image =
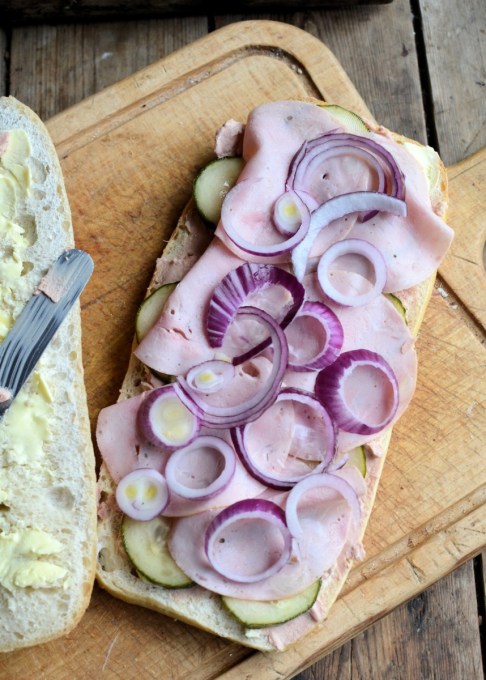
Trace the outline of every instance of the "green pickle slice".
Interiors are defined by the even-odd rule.
[[[241,623],[248,628],[259,628],[283,623],[292,619],[307,611],[312,607],[316,600],[320,589],[321,581],[317,580],[302,592],[286,599],[271,601],[260,601],[246,600],[222,595],[222,601],[229,612]]]
[[[204,219],[215,225],[219,222],[221,211],[221,206],[226,195],[235,184],[244,166],[244,160],[240,157],[225,157],[213,161],[203,168],[194,181],[193,192],[197,208]]]
[[[123,544],[129,558],[141,576],[153,583],[168,588],[183,588],[193,585],[192,581],[177,565],[170,554],[167,545],[167,538],[169,531],[169,522],[164,518],[160,516],[148,521],[138,521],[124,515],[121,528]]]

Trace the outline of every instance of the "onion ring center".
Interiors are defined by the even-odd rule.
[[[395,390],[387,374],[377,366],[366,363],[357,363],[349,368],[344,378],[342,386],[342,395],[347,407],[354,417],[369,427],[379,427],[387,422],[395,407]]]

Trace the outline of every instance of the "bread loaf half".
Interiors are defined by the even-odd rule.
[[[362,347],[387,356],[395,369],[400,398],[409,402],[413,394],[416,365],[414,343],[434,285],[435,271],[453,236],[444,221],[447,202],[446,170],[435,151],[361,119],[339,107],[313,102],[276,102],[259,107],[250,114],[243,135],[243,167],[235,188],[224,199],[221,218],[214,237],[193,201],[186,208],[171,239],[158,262],[148,296],[168,285],[166,300],[148,334],[137,339],[118,403],[101,411],[97,439],[104,460],[99,479],[100,496],[98,530],[98,580],[103,587],[126,602],[138,604],[260,650],[284,649],[324,621],[354,562],[363,558],[362,539],[371,513],[394,422],[366,435],[336,422],[337,444],[332,463],[313,471],[316,461],[308,460],[309,471],[292,484],[252,486],[252,464],[238,462],[242,483],[234,483],[228,496],[195,502],[191,509],[177,497],[174,484],[169,484],[169,503],[155,522],[153,535],[141,529],[139,544],[124,525],[146,527],[151,524],[125,519],[115,498],[116,485],[131,469],[152,468],[168,478],[168,463],[174,453],[147,441],[147,433],[137,412],[150,394],[169,378],[184,389],[177,393],[192,414],[199,412],[184,395],[190,394],[200,406],[200,397],[184,388],[191,366],[222,357],[208,340],[208,310],[214,309],[214,290],[224,280],[247,285],[233,273],[239,268],[262,275],[265,261],[294,275],[297,268],[289,253],[265,260],[257,255],[261,234],[270,239],[274,199],[297,186],[298,164],[306,156],[309,193],[326,191],[321,182],[343,182],[347,189],[332,189],[325,199],[308,198],[314,215],[337,194],[376,191],[376,185],[362,183],[362,173],[373,175],[377,167],[367,154],[376,142],[392,155],[400,170],[387,170],[380,191],[401,195],[408,209],[406,218],[353,216],[352,227],[338,220],[325,229],[343,229],[343,236],[332,241],[375,240],[383,249],[388,275],[383,292],[367,304],[348,308],[329,300],[316,283],[316,262],[329,245],[310,253],[304,278],[305,298],[331,306],[344,327],[343,354]],[[243,484],[248,482],[248,498],[270,500],[285,511],[289,527],[292,523],[290,495],[305,480],[321,474],[346,480],[359,502],[358,519],[349,523],[342,536],[342,518],[351,511],[340,491],[324,493],[321,521],[303,497],[295,512],[302,515],[301,527],[315,527],[315,540],[293,533],[294,549],[287,563],[273,575],[261,570],[254,579],[246,554],[256,563],[267,546],[259,543],[262,527],[245,538],[222,533],[221,545],[235,541],[241,555],[228,559],[220,573],[216,565],[226,547],[211,547],[208,532],[225,508],[246,499]],[[280,387],[314,393],[317,373],[287,370]],[[282,462],[266,461],[255,452],[256,481],[273,474],[282,481]],[[153,569],[143,552],[153,552],[157,565],[174,562],[182,574],[172,583]],[[275,410],[275,421],[267,420],[259,434],[270,449],[285,424]],[[233,142],[218,137],[219,146],[232,152],[238,147],[242,126],[231,124],[225,127]],[[234,434],[240,425],[229,424],[230,435],[220,424],[215,433],[239,449],[243,437]],[[310,341],[304,324],[300,336],[285,331],[295,354]],[[210,433],[215,414],[227,413],[224,402],[203,414],[203,433]],[[324,153],[328,163],[324,172],[312,149],[332,138]],[[372,388],[363,373],[363,401],[373,403]],[[341,504],[343,515],[331,521],[333,503]],[[259,305],[245,291],[240,304]],[[324,550],[336,551],[331,564],[321,557]],[[305,562],[322,564],[318,577]],[[283,436],[283,458],[300,457],[286,449]],[[270,364],[277,354],[262,352]],[[401,189],[393,186],[392,172]],[[359,392],[360,377],[352,389]],[[282,454],[274,449],[268,458]],[[234,240],[239,228],[243,235]]]
[[[47,641],[71,631],[88,606],[93,583],[96,558],[96,513],[94,453],[91,440],[82,367],[80,310],[78,302],[64,321],[21,391],[0,422],[0,651],[7,651]],[[70,210],[56,151],[43,124],[32,111],[12,97],[0,98],[0,343],[50,267],[63,251],[74,245]]]

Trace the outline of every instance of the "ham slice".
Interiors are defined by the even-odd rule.
[[[138,468],[153,468],[163,474],[170,454],[147,443],[137,430],[137,412],[149,392],[145,392],[134,397],[119,402],[103,409],[99,415],[96,433],[98,447],[104,462],[114,482],[118,483],[124,476]],[[209,508],[221,507],[245,498],[255,497],[266,489],[262,484],[249,475],[237,458],[235,473],[230,483],[218,496],[205,500],[187,500],[172,493],[168,505],[162,514],[168,517],[193,515]],[[218,433],[232,446],[229,433]],[[203,429],[201,434],[214,434],[209,430]]]
[[[156,371],[170,375],[184,375],[192,366],[217,357],[217,353],[207,342],[205,329],[208,304],[214,289],[227,273],[244,263],[215,238],[205,252],[181,281],[169,298],[159,319],[134,352],[140,361]]]
[[[398,381],[399,391],[399,405],[393,421],[390,426],[399,419],[409,404],[415,391],[417,374],[417,358],[413,336],[393,304],[385,296],[380,295],[363,307],[341,307],[325,299],[321,291],[315,274],[310,274],[305,278],[306,295],[311,299],[324,302],[336,313],[343,327],[344,337],[342,352],[358,349],[366,349],[379,354],[390,364]],[[376,438],[376,435],[359,435],[340,431],[337,439],[339,452],[345,452]],[[336,272],[335,276],[341,280],[340,289],[347,293],[360,285],[356,282],[362,277],[352,272],[342,273]],[[286,381],[292,380],[287,373]]]
[[[199,501],[185,499],[172,493],[168,506],[164,510],[163,515],[167,517],[183,517],[195,515],[209,509],[222,508],[234,502],[248,498],[252,498],[260,495],[266,488],[255,479],[249,475],[237,458],[235,473],[231,481],[225,489],[219,494],[213,498]]]
[[[303,591],[330,569],[345,549],[352,522],[350,507],[335,493],[320,494],[318,490],[303,502],[299,512],[303,532],[294,555],[286,565],[277,573],[261,581],[254,583],[240,583],[228,580],[213,569],[206,557],[204,549],[204,536],[207,528],[217,513],[217,510],[210,510],[192,517],[177,520],[174,524],[169,537],[169,549],[174,559],[179,566],[194,582],[222,595],[241,598],[267,601],[289,597]],[[238,559],[251,561],[255,547],[250,540],[247,547]],[[314,549],[317,544],[320,550]]]
[[[227,199],[233,214],[241,212],[241,234],[248,242],[274,243],[282,240],[271,221],[273,205],[276,198],[285,191],[285,184],[292,158],[304,142],[326,133],[344,131],[327,110],[311,103],[290,101],[265,104],[251,112],[245,131],[244,146],[245,167],[238,181],[244,186],[228,193]],[[386,292],[398,291],[418,284],[433,273],[444,256],[452,240],[453,232],[433,211],[429,196],[427,180],[419,163],[398,143],[386,133],[372,132],[368,136],[392,153],[405,178],[408,216],[401,218],[382,213],[364,223],[357,221],[356,216],[348,217],[336,221],[321,231],[315,242],[311,253],[313,257],[319,256],[333,243],[349,235],[371,241],[384,255],[388,270]],[[363,174],[363,162],[358,157],[354,160],[349,158],[329,160],[329,171],[318,194],[321,202],[334,196],[368,188],[369,184]],[[236,254],[255,261],[269,261],[258,257],[244,255],[225,235],[223,223],[219,223],[216,234]],[[261,181],[265,182],[267,201],[262,203],[262,192],[258,190],[258,206],[252,199],[252,191]],[[274,262],[289,262],[289,255],[273,258]]]
[[[356,222],[349,234],[349,238],[361,238],[374,244],[384,256],[388,274],[384,292],[396,292],[417,285],[436,271],[451,243],[453,236],[453,231],[432,209],[427,186],[427,180],[421,167],[405,148],[387,136],[374,134],[373,138],[393,154],[406,179],[406,200],[408,211],[407,218],[401,218],[390,215],[380,215],[366,222]]]
[[[136,424],[137,412],[149,392],[144,392],[139,395],[119,402],[101,410],[97,421],[96,436],[97,443],[104,462],[114,482],[118,483],[123,477],[133,470],[139,468],[154,468],[160,472],[164,469],[167,455],[143,440],[138,432]]]
[[[298,506],[301,534],[294,534],[295,549],[290,560],[279,572],[254,584],[230,581],[212,568],[205,555],[204,536],[207,528],[221,508],[245,498],[271,498],[285,509],[288,494],[272,491],[253,479],[238,461],[234,479],[218,497],[203,501],[188,501],[173,495],[164,513],[174,519],[169,539],[170,552],[181,569],[197,583],[213,592],[234,597],[267,601],[293,596],[333,570],[333,578],[346,567],[349,558],[362,556],[358,535],[359,497],[366,498],[366,484],[357,469],[349,465],[335,472],[357,497],[353,515],[350,497],[328,488],[309,490]],[[278,102],[260,106],[250,114],[244,133],[243,154],[246,162],[237,186],[225,199],[226,208],[236,218],[246,241],[272,244],[282,239],[271,221],[274,200],[284,192],[291,161],[304,142],[328,132],[343,130],[326,109],[307,102]],[[382,252],[387,264],[386,291],[395,291],[416,285],[434,272],[450,244],[453,232],[432,211],[425,176],[416,160],[387,133],[372,132],[370,137],[391,152],[405,177],[408,214],[405,219],[381,213],[362,223],[355,214],[334,222],[320,232],[313,245],[312,257],[319,256],[331,244],[348,236],[368,240]],[[213,241],[171,294],[158,321],[136,349],[135,356],[150,368],[169,375],[182,376],[195,365],[220,357],[222,351],[209,346],[206,331],[208,304],[217,285],[230,272],[249,259],[225,235],[223,222],[219,224]],[[399,313],[383,294],[361,307],[341,307],[326,300],[312,271],[304,278],[307,299],[326,303],[337,314],[344,330],[343,352],[362,348],[381,355],[393,370],[398,383],[399,403],[393,423],[407,408],[415,389],[417,362],[413,338]],[[154,467],[163,473],[169,455],[143,442],[137,431],[136,414],[146,395],[142,394],[101,411],[96,435],[101,453],[115,482],[136,467]],[[370,189],[373,183],[362,157],[332,158],[324,185],[317,174],[312,176],[312,194],[322,202],[339,194]],[[269,410],[251,429],[253,447],[275,460],[279,470],[285,468],[297,421],[295,413],[280,424]],[[263,380],[271,365],[272,351],[271,347],[253,361],[253,370],[239,369],[241,382],[231,394],[224,392],[210,396],[215,404],[239,402]],[[334,271],[334,280],[342,292],[360,290],[366,281],[364,271]],[[317,372],[286,371],[282,385],[313,391]],[[336,445],[340,454],[377,437],[338,432]],[[367,411],[370,389],[363,396],[350,380],[346,385],[347,395],[357,410]],[[248,540],[248,544],[229,557],[229,561],[250,560],[257,541]],[[294,352],[299,352],[299,337],[306,334],[300,326],[294,336],[290,325],[287,332]],[[263,260],[276,262],[290,272],[290,254]],[[293,461],[299,474],[309,461]],[[230,432],[218,430],[218,434],[231,444]],[[276,436],[268,434],[274,424],[278,429]],[[277,309],[282,306],[281,300],[272,301]],[[385,401],[385,390],[375,390]],[[316,454],[309,448],[309,456],[313,462]],[[223,350],[229,351],[227,338]]]

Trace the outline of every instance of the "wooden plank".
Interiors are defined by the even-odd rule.
[[[420,0],[420,18],[430,84],[430,102],[433,108],[433,124],[439,150],[446,164],[459,163],[449,173],[451,202],[449,212],[453,221],[457,212],[467,210],[468,201],[464,193],[475,192],[484,193],[486,166],[471,155],[483,148],[486,142],[486,53],[484,37],[486,30],[486,6],[482,0],[473,0],[467,3],[449,3],[446,11],[436,3]],[[459,230],[456,237],[456,246],[441,267],[441,275],[445,281],[460,297],[466,303],[476,321],[485,329],[486,313],[484,302],[486,295],[485,252],[486,232],[477,210],[457,220],[458,226],[467,221],[471,224],[468,238]],[[484,587],[477,592],[480,611],[485,614]],[[483,578],[486,578],[485,553],[477,568],[483,567]],[[475,174],[465,182],[464,172],[466,168]],[[480,628],[484,636],[484,620]],[[468,673],[457,677],[469,677]],[[466,619],[455,619],[463,623]]]
[[[458,3],[448,3],[446,12],[442,3],[420,0],[421,16],[431,85],[435,124],[443,158],[447,165],[459,162],[486,145],[486,3],[482,0],[470,0]]]
[[[135,3],[128,0],[80,0],[68,3],[61,3],[57,0],[0,0],[0,14],[7,20],[14,23],[38,21],[49,22],[55,21],[97,19],[128,17],[132,19],[164,16],[176,13],[188,15],[203,14],[214,10],[216,4],[202,0],[142,0]],[[303,7],[318,9],[369,4],[385,4],[393,0],[305,0],[301,2],[294,0],[234,0],[231,4],[232,12],[265,11],[283,7],[299,8]]]
[[[435,115],[435,124],[441,154],[449,164],[470,157],[450,172],[451,214],[464,209],[467,204],[463,199],[465,192],[483,192],[486,180],[486,165],[477,163],[473,155],[486,144],[486,46],[484,38],[486,31],[486,4],[481,0],[472,0],[467,3],[451,3],[446,12],[436,3],[420,0],[421,16]],[[445,262],[441,272],[445,280],[458,294],[462,300],[466,300],[475,320],[484,328],[486,324],[486,272],[486,232],[482,215],[475,211],[464,216],[472,225],[469,238],[460,238],[460,249],[454,249]],[[464,184],[462,170],[474,166],[475,182]],[[483,553],[481,564],[483,573],[483,580],[486,581],[486,553]],[[479,595],[482,599],[480,606],[483,614],[486,608],[484,586]]]
[[[250,69],[253,80],[252,82],[259,87],[264,87],[263,83],[265,74],[259,75],[259,69],[256,68],[252,70]],[[292,88],[295,86],[295,73],[293,74],[286,71],[286,75],[285,86]],[[137,87],[139,91],[142,88],[146,95],[144,88],[148,86],[149,79],[146,77],[141,79],[137,77]],[[443,309],[445,304],[441,299],[437,299],[434,301],[434,305],[438,305],[437,309],[440,310],[439,315],[443,313]],[[122,668],[123,663],[127,663],[127,657],[122,655],[118,659],[118,665],[115,667],[119,669]],[[106,643],[103,648],[103,649],[107,650],[109,646],[114,639],[114,634],[112,638],[102,638]],[[454,344],[456,347],[455,351],[459,351],[461,344],[459,337]],[[156,655],[156,647],[150,646],[150,653],[154,658]],[[324,72],[326,71],[325,67],[326,65],[324,62],[321,66],[322,72],[322,82],[324,82]],[[203,635],[202,637],[196,638],[199,645],[204,644],[205,639]],[[100,635],[107,632],[102,630],[98,625],[96,628]],[[175,651],[176,657],[180,653],[180,649],[178,646]],[[279,76],[277,67],[276,70],[272,72],[274,76]],[[319,82],[319,78],[321,77],[321,74],[317,74],[320,76],[314,78],[314,82]],[[258,58],[255,63],[261,64],[261,63],[266,63],[263,59],[263,62],[261,62]],[[209,121],[208,126],[209,127],[213,126],[213,121]],[[414,518],[409,518],[405,516],[405,521],[410,521]],[[303,56],[300,54],[298,55],[302,61],[305,61]],[[315,67],[310,69],[311,75],[315,71]],[[190,667],[189,664],[186,664],[185,668],[189,671]],[[120,628],[119,625],[119,621],[117,627],[115,630],[119,632]],[[119,641],[124,639],[119,637],[117,640],[117,646]],[[67,140],[64,141],[65,148],[67,148]],[[186,179],[182,176],[181,180],[183,183]],[[194,646],[188,648],[190,654],[190,649],[194,650]],[[212,56],[215,58],[214,50],[212,50]],[[389,508],[385,508],[385,512],[389,512]],[[99,651],[98,653],[97,659],[100,659]],[[454,324],[457,323],[457,319],[454,319]],[[432,326],[432,328],[436,327],[435,322]],[[87,627],[89,628],[89,622],[86,623]],[[116,604],[115,608],[112,612],[116,612]],[[326,60],[321,58],[321,62]],[[208,648],[210,648],[210,644],[208,642]],[[146,655],[143,659],[147,660]],[[172,63],[172,66],[175,62],[175,59]],[[243,83],[240,87],[244,87]],[[129,90],[125,89],[124,91],[126,92]],[[133,651],[133,647],[129,648]],[[170,74],[170,67],[169,69],[168,69]],[[331,76],[332,74],[332,68],[331,70]],[[77,120],[83,120],[81,118]],[[106,668],[110,668],[107,665]],[[265,677],[263,674],[261,677]],[[178,632],[180,630],[177,628]],[[214,652],[214,648],[212,648]],[[128,675],[125,677],[129,677]],[[149,75],[145,74],[147,76]],[[298,77],[297,80],[298,83]]]
[[[322,41],[334,54],[378,121],[389,128],[422,142],[426,140],[425,125],[417,57],[415,47],[413,19],[408,0],[395,0],[391,5],[377,7],[356,7],[351,10],[337,9],[332,12],[316,12],[276,13],[261,15],[220,15],[215,17],[215,27],[221,27],[245,18],[263,18],[286,22],[302,29]]]
[[[449,190],[450,196],[449,219],[458,224],[455,247],[448,255],[439,270],[445,282],[465,304],[477,324],[486,330],[486,274],[484,262],[484,252],[486,240],[486,224],[484,220],[484,212],[478,208],[482,201],[486,184],[486,159],[480,151],[452,167],[449,172]],[[469,225],[466,231],[461,226],[465,224]],[[485,105],[485,121],[486,119],[486,103]]]
[[[45,120],[166,55],[192,42],[207,32],[207,20],[203,17],[194,17],[186,19],[178,18],[149,21],[119,22],[94,24],[40,25],[19,27],[12,30],[10,80],[10,92],[37,112],[40,117]]]
[[[483,680],[480,643],[478,633],[477,610],[473,566],[471,561],[460,567],[446,578],[447,588],[442,587],[443,581],[430,587],[421,594],[396,610],[394,614],[386,617],[342,647],[315,664],[312,668],[299,674],[294,680],[323,680],[330,678],[369,680],[380,678],[399,678],[403,680],[414,680],[433,677],[475,680]]]

